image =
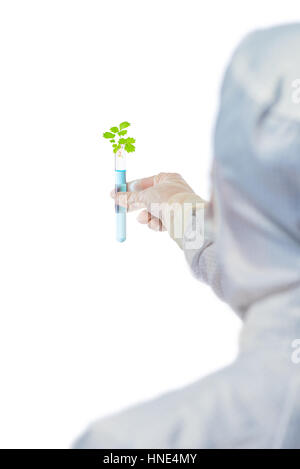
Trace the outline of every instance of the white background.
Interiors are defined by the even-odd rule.
[[[217,109],[219,89],[224,68],[239,40],[251,29],[275,23],[299,20],[299,1],[272,2],[266,1],[121,0],[105,1],[77,0],[0,0],[0,7],[0,156],[0,273],[1,277],[0,372],[0,447],[5,448],[66,448],[92,420],[136,402],[150,398],[168,390],[185,385],[230,362],[236,354],[240,322],[209,290],[191,277],[179,247],[165,234],[155,233],[136,223],[134,213],[128,217],[128,240],[119,246],[114,239],[114,208],[108,194],[114,185],[111,145],[100,137],[104,131],[124,120],[132,122],[131,135],[137,139],[137,152],[129,157],[128,174],[130,179],[151,175],[161,171],[179,171],[201,196],[208,197],[213,125]]]

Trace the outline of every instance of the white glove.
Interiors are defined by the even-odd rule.
[[[115,200],[116,204],[127,208],[127,211],[137,210],[143,208],[147,208],[138,215],[137,220],[143,224],[147,224],[152,230],[159,231],[167,230],[172,238],[182,247],[182,240],[187,225],[193,212],[198,208],[203,208],[205,201],[198,196],[194,192],[181,176],[176,173],[161,173],[154,176],[130,182],[127,185],[127,192],[112,192],[112,196]]]

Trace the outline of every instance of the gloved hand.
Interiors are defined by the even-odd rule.
[[[152,229],[156,231],[168,230],[171,237],[177,241],[180,246],[188,220],[185,211],[185,207],[194,208],[200,205],[203,207],[204,200],[197,196],[194,192],[181,176],[175,173],[161,173],[154,176],[130,182],[127,185],[127,192],[112,192],[112,196],[115,200],[116,204],[127,208],[127,211],[137,210],[143,208],[147,209],[141,212],[137,218],[140,223],[146,224]]]

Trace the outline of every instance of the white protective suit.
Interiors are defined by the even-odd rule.
[[[300,330],[300,52],[300,23],[256,32],[247,37],[236,51],[226,74],[222,90],[220,110],[215,133],[215,159],[213,169],[213,193],[212,202],[206,211],[204,247],[197,251],[186,250],[185,254],[194,274],[201,280],[209,283],[219,296],[231,306],[243,320],[239,356],[232,365],[186,388],[96,422],[76,443],[77,448],[300,448],[300,355],[294,347],[299,347]]]

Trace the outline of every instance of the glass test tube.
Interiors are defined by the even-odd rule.
[[[121,145],[121,149],[116,152],[115,157],[115,186],[116,192],[127,192],[126,177],[126,153],[123,145]],[[126,208],[115,205],[116,221],[116,240],[119,242],[124,242],[126,239]]]

